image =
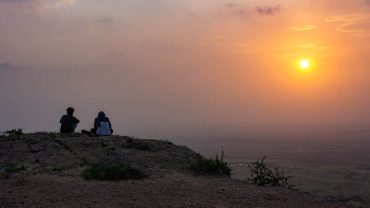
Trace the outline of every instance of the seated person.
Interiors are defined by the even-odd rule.
[[[67,115],[63,115],[61,119],[60,120],[61,125],[60,132],[61,133],[74,133],[78,123],[80,122],[78,119],[73,116],[74,111],[76,111],[72,108],[70,107],[66,109],[67,113]]]
[[[108,117],[106,117],[104,112],[100,111],[102,112],[99,112],[98,116],[95,120],[94,123],[94,127],[91,132],[98,136],[108,136],[112,135],[113,131],[111,123]]]

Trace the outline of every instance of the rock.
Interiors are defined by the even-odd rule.
[[[345,199],[347,200],[345,201],[353,201],[362,202],[363,201],[361,197],[357,195],[353,196]]]
[[[351,206],[355,208],[361,208],[363,204],[362,202],[356,201],[349,201],[347,202],[346,203],[346,204]]]

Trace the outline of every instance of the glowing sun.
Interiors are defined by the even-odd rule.
[[[304,59],[302,59],[301,61],[300,59],[299,65],[302,70],[305,70],[309,68],[310,66],[310,62],[308,60]]]

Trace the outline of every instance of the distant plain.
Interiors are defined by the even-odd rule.
[[[185,143],[195,150],[209,156],[213,156],[223,150],[226,154],[226,158],[232,167],[233,178],[243,180],[247,180],[249,173],[248,164],[266,155],[266,162],[272,167],[277,167],[284,168],[286,175],[293,175],[291,181],[299,190],[308,192],[321,197],[333,197],[337,199],[343,199],[360,196],[365,203],[370,204],[370,130],[363,128],[301,128],[303,129],[289,130],[283,129],[267,131],[260,130],[256,131],[245,131],[242,135],[239,130],[236,136],[231,132],[224,134],[215,132],[214,136],[208,138],[204,137],[194,140],[186,140]]]

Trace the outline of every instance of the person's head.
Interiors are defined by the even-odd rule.
[[[99,119],[100,118],[104,118],[105,117],[105,113],[102,111],[101,110],[98,114]]]
[[[74,111],[75,111],[74,108],[70,107],[69,106],[66,110],[68,115],[73,115]]]

